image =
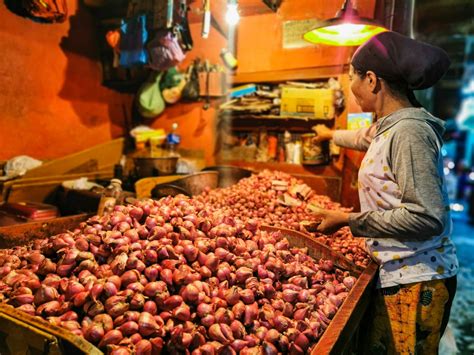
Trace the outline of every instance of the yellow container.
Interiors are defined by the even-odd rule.
[[[139,132],[135,137],[135,145],[137,150],[140,150],[145,149],[147,144],[151,146],[159,146],[165,141],[166,137],[165,131],[162,129],[156,129],[158,130],[154,130]]]
[[[319,119],[332,119],[335,115],[333,89],[314,89],[294,87],[282,87],[280,116],[292,116],[313,117]]]

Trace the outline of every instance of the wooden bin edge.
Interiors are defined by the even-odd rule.
[[[24,312],[17,310],[11,306],[3,304],[0,304],[0,313],[4,314],[41,331],[55,336],[70,343],[86,354],[95,355],[101,355],[104,353],[83,338],[76,335],[71,332],[49,323],[39,318],[34,317]]]
[[[332,251],[329,247],[319,242],[307,234],[287,229],[263,225],[260,230],[271,232],[281,231],[284,236],[290,236],[293,238],[303,238],[318,248],[325,251],[326,255],[330,257],[334,262],[336,266],[347,270],[357,276],[357,280],[346,299],[333,318],[325,331],[319,340],[311,350],[310,355],[335,354],[343,354],[347,344],[355,332],[366,310],[370,300],[370,294],[378,269],[378,265],[372,260],[365,269],[347,260],[342,254]]]
[[[269,232],[275,232],[279,231],[285,236],[289,235],[297,238],[304,239],[308,240],[322,250],[326,250],[326,254],[328,254],[335,263],[335,265],[342,269],[354,272],[358,274],[358,275],[364,272],[365,268],[359,266],[347,259],[344,255],[329,248],[327,245],[323,244],[310,235],[309,234],[285,228],[276,227],[267,225],[263,225],[259,227],[261,230]]]
[[[62,233],[86,220],[90,216],[87,214],[79,214],[70,216],[62,217],[41,221],[29,222],[27,223],[0,227],[0,249],[10,248],[15,246],[24,245],[35,239],[44,238],[57,234]]]
[[[311,351],[311,355],[334,354],[342,354],[347,344],[355,332],[368,306],[372,289],[378,269],[378,265],[372,260],[367,267],[358,278],[354,286],[349,293],[346,299],[319,340]]]

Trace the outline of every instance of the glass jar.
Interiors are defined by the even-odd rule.
[[[329,155],[328,146],[327,142],[318,143],[314,143],[312,139],[317,136],[313,133],[302,134],[301,137],[303,144],[302,164],[313,165],[323,165],[329,163]]]
[[[100,216],[110,214],[113,210],[116,204],[120,202],[120,198],[122,193],[122,189],[121,185],[122,183],[120,179],[113,178],[110,183],[104,190],[101,197],[98,208],[97,214]]]

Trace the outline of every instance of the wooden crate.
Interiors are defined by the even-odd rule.
[[[98,355],[103,353],[93,345],[83,338],[37,317],[33,317],[8,305],[0,304],[0,355],[4,349],[6,354],[46,354],[50,355],[63,354],[87,354]],[[9,226],[0,227],[0,248],[9,248],[26,244],[35,239],[48,237],[76,227],[89,216],[85,214],[57,218],[46,221],[33,222]]]
[[[358,328],[368,306],[378,267],[373,261],[364,269],[352,263],[343,256],[333,251],[306,234],[282,228],[262,226],[261,230],[272,231],[280,231],[289,241],[292,246],[308,248],[309,255],[315,258],[331,259],[337,267],[350,272],[353,276],[357,277],[357,281],[343,304],[316,345],[311,350],[311,355],[332,354],[345,354],[352,350],[354,341],[357,337]],[[47,237],[78,226],[80,222],[86,220],[88,216],[84,214],[68,217],[63,217],[44,222],[37,222],[5,227],[0,227],[0,248],[8,248],[18,245],[23,245],[34,239]],[[75,345],[80,341],[85,342],[84,339],[67,332],[69,336],[68,341]],[[38,328],[49,334],[58,335],[50,332],[50,328],[40,327]],[[93,347],[91,351],[100,351]]]
[[[38,317],[34,317],[15,309],[11,306],[0,303],[0,347],[1,353],[20,355],[35,354],[55,355],[64,354],[72,355],[77,354],[82,354],[99,355],[103,353],[85,339],[59,327],[50,324],[46,321]]]
[[[80,223],[88,218],[88,214],[77,215],[57,218],[45,221],[31,222],[22,224],[0,227],[0,249],[11,248],[15,246],[19,246],[24,245],[33,240],[48,237],[65,231],[69,229],[77,227]]]
[[[315,258],[320,258],[331,259],[337,267],[349,271],[353,276],[357,277],[357,281],[349,293],[347,298],[339,309],[320,339],[311,350],[311,355],[333,354],[338,355],[356,353],[357,342],[359,327],[369,304],[375,282],[378,266],[375,262],[372,262],[364,269],[354,264],[348,260],[341,254],[334,252],[326,246],[318,242],[309,235],[287,229],[267,226],[263,226],[262,229],[268,231],[280,231],[288,240],[292,246],[308,248],[308,254]]]

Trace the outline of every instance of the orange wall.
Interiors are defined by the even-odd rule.
[[[96,37],[93,20],[86,9],[77,6],[75,1],[69,1],[70,19],[62,24],[39,24],[13,14],[6,9],[4,3],[0,3],[0,44],[2,51],[0,58],[0,159],[7,159],[18,154],[26,154],[42,159],[58,157],[71,153],[124,134],[125,117],[130,110],[132,96],[120,94],[101,86],[101,72],[97,58]],[[315,46],[301,49],[282,50],[281,28],[284,20],[308,18],[330,18],[341,5],[339,1],[317,0],[285,0],[277,15],[273,13],[257,16],[242,18],[238,30],[237,52],[239,63],[238,71],[243,73],[313,67],[346,63],[351,55],[348,49]],[[217,102],[212,102],[210,110],[202,110],[202,103],[170,105],[160,117],[143,122],[153,127],[169,129],[173,122],[178,122],[183,148],[203,149],[209,165],[213,162]],[[194,57],[208,58],[212,63],[221,63],[219,55],[221,48],[226,47],[226,41],[213,27],[208,39],[204,40],[200,38],[201,24],[197,23],[191,26],[195,47],[189,54],[181,67],[186,67]],[[372,17],[375,0],[358,0],[360,15]],[[214,13],[224,27],[222,13]],[[223,0],[215,0],[213,4],[221,7]]]
[[[77,7],[76,1],[68,1],[70,16],[67,22],[60,24],[41,24],[21,17],[9,11],[2,0],[0,6],[0,159],[8,159],[14,156],[23,154],[42,159],[58,157],[81,150],[122,135],[124,131],[124,112],[130,112],[131,96],[117,93],[101,86],[101,70],[97,58],[95,24],[87,9]]]
[[[278,70],[336,65],[347,63],[352,52],[351,48],[314,45],[304,48],[292,49],[282,49],[282,43],[283,35],[282,30],[285,21],[307,19],[327,19],[333,17],[340,8],[343,2],[342,0],[285,0],[282,4],[278,12],[264,15],[243,18],[238,28],[238,46],[239,72],[246,72]],[[372,18],[375,7],[375,0],[357,0],[360,16]]]

